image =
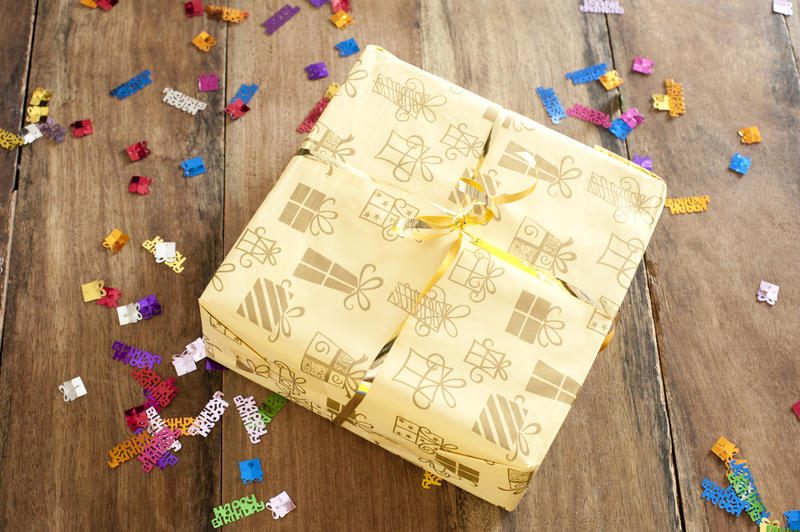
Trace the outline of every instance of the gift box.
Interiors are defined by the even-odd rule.
[[[225,258],[199,300],[208,357],[398,455],[509,511],[518,503],[563,422],[599,350],[609,339],[615,317],[663,208],[666,187],[659,177],[605,150],[588,147],[403,62],[373,45],[364,51],[299,150]]]

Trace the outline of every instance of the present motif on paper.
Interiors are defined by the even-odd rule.
[[[607,315],[596,308],[594,308],[587,324],[587,328],[604,336],[609,333],[613,324],[613,318]],[[606,296],[601,297],[601,302],[605,297]],[[616,315],[616,311],[614,311],[613,315]],[[617,306],[612,304],[615,308]]]
[[[493,280],[503,275],[504,269],[496,264],[488,252],[480,248],[470,248],[461,251],[448,277],[450,281],[462,286],[470,292],[470,300],[477,303],[483,301],[487,294],[494,294],[496,288]]]
[[[470,313],[470,308],[465,305],[451,305],[446,302],[446,293],[441,287],[434,285],[420,302],[416,303],[421,293],[406,283],[399,282],[389,296],[388,301],[411,315],[418,320],[414,331],[420,336],[426,336],[432,331],[437,332],[443,327],[448,336],[457,337],[458,331],[454,319],[467,317]]]
[[[477,384],[483,382],[485,375],[492,379],[507,380],[508,376],[506,369],[510,367],[511,361],[506,359],[506,353],[493,349],[494,343],[491,339],[487,338],[480,342],[474,340],[464,360],[468,364],[473,367],[470,373],[470,379]]]
[[[321,234],[331,235],[335,231],[331,221],[338,217],[338,213],[327,208],[333,206],[337,200],[327,196],[323,193],[302,183],[298,183],[288,201],[280,216],[279,221],[302,233],[307,230],[314,236]]]
[[[368,356],[364,355],[357,360],[345,352],[329,338],[320,332],[316,333],[307,347],[301,362],[301,371],[332,385],[344,389],[347,397],[351,397],[366,374],[366,370],[356,370],[355,367],[367,361]]]
[[[536,124],[529,119],[521,115],[511,112],[505,112],[504,122],[500,126],[505,129],[512,129],[517,132],[522,132],[523,130],[532,131],[536,128]],[[500,115],[502,108],[492,103],[490,103],[483,115],[482,118],[494,123]]]
[[[562,157],[560,164],[557,166],[538,155],[533,156],[531,152],[514,141],[510,139],[504,153],[498,163],[500,167],[523,174],[548,183],[547,192],[551,197],[557,197],[557,192],[566,198],[572,198],[572,192],[569,182],[582,176],[582,170],[572,166],[576,160],[570,155]]]
[[[426,458],[419,458],[419,461],[429,466],[440,476],[444,478],[458,478],[471,482],[474,486],[478,486],[480,476],[480,472],[443,455],[436,453],[433,460]]]
[[[452,451],[458,449],[454,445],[445,443],[444,438],[434,433],[429,429],[401,416],[396,416],[393,429],[393,433],[399,436],[417,446],[419,450],[427,454],[433,454],[442,449]]]
[[[535,471],[524,471],[508,468],[508,488],[500,486],[497,488],[503,491],[509,491],[515,494],[522,494],[527,488]]]
[[[242,344],[242,340],[221,322],[209,314],[209,322],[211,326],[227,338],[240,345]],[[209,352],[214,353],[213,347],[216,347],[209,342],[208,338],[204,337],[204,343]]]
[[[305,308],[298,306],[290,306],[290,301],[295,295],[287,290],[291,287],[291,281],[285,280],[278,285],[266,278],[258,278],[237,309],[237,314],[248,319],[254,324],[259,326],[271,333],[268,338],[270,342],[276,341],[282,334],[287,337],[291,337],[291,324],[289,319],[305,315]]]
[[[429,123],[435,123],[436,115],[433,109],[444,105],[448,101],[444,95],[432,95],[426,92],[421,80],[414,78],[410,78],[403,84],[379,73],[373,86],[373,92],[386,98],[398,107],[394,117],[400,122],[404,122],[411,118],[417,119],[421,113]]]
[[[309,135],[303,143],[303,147],[309,150],[322,155],[326,155],[335,160],[346,162],[346,158],[355,154],[354,148],[346,145],[354,140],[354,136],[350,135],[344,139],[321,121],[317,121]]]
[[[448,147],[445,151],[445,156],[450,160],[471,156],[476,158],[480,156],[484,143],[479,137],[466,132],[467,124],[460,122],[458,126],[450,125],[444,135],[440,140],[441,143]]]
[[[276,241],[263,236],[266,230],[264,227],[256,227],[254,231],[248,226],[234,247],[233,248],[242,252],[239,261],[244,268],[248,268],[252,266],[254,260],[262,265],[268,262],[273,266],[277,264],[276,255],[282,252]]]
[[[620,177],[619,185],[612,182],[603,176],[593,173],[587,187],[588,192],[604,200],[616,208],[613,218],[617,223],[625,223],[631,221],[645,220],[648,224],[653,224],[661,204],[660,197],[654,196],[648,197],[639,192],[639,182],[631,177]]]
[[[345,422],[366,432],[370,433],[374,433],[374,425],[368,422],[365,415],[361,412],[353,411],[347,418]],[[327,409],[328,415],[331,420],[337,417],[341,410],[343,405],[337,402],[336,400],[329,397],[327,400]]]
[[[558,331],[563,329],[565,325],[563,321],[549,318],[552,312],[561,313],[561,308],[552,304],[545,299],[523,290],[518,299],[505,331],[532,345],[536,340],[542,347],[546,347],[550,344],[561,345],[562,339]]]
[[[442,163],[442,157],[435,155],[425,155],[431,150],[431,146],[426,146],[423,138],[417,135],[411,135],[406,138],[392,129],[386,142],[375,158],[385,161],[393,166],[392,174],[399,182],[407,182],[415,175],[419,175],[426,181],[432,181],[434,176],[429,165],[438,165]]]
[[[295,270],[293,275],[303,280],[342,292],[346,294],[342,305],[348,310],[352,310],[354,306],[354,298],[360,309],[367,312],[371,307],[371,303],[366,292],[380,288],[383,284],[383,279],[377,276],[369,277],[377,270],[373,264],[364,264],[358,277],[339,264],[332,261],[309,247]]]
[[[497,394],[489,395],[486,405],[473,425],[473,431],[508,451],[507,460],[514,460],[519,453],[527,457],[530,451],[527,441],[527,437],[537,435],[541,430],[541,426],[537,423],[526,423],[525,418],[527,411],[522,405],[524,399],[518,395],[513,402],[505,397]]]
[[[525,389],[528,392],[565,403],[571,406],[580,388],[580,384],[570,377],[559,372],[544,362],[540,360],[537,362],[532,375]]]
[[[428,409],[439,396],[449,408],[455,408],[456,404],[455,397],[450,389],[462,388],[466,386],[466,380],[451,376],[454,368],[446,365],[444,357],[438,353],[432,353],[427,357],[411,349],[403,365],[392,380],[407,386],[413,390],[412,400],[419,409]]]
[[[559,239],[537,222],[526,217],[522,222],[512,241],[508,251],[523,260],[535,268],[551,272],[555,274],[568,272],[568,261],[574,261],[577,257],[574,252],[565,250],[574,243],[571,238],[565,242]]]
[[[372,194],[360,214],[360,218],[369,222],[382,228],[381,235],[384,239],[390,242],[396,240],[399,236],[397,232],[393,230],[400,219],[408,219],[416,217],[419,212],[418,208],[408,203],[402,198],[396,198],[377,188]]]
[[[596,262],[609,267],[617,271],[617,282],[623,287],[628,287],[632,280],[645,249],[644,243],[639,239],[634,237],[626,241],[612,232],[606,248],[601,256]]]

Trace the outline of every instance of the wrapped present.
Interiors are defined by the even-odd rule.
[[[378,47],[366,48],[275,186],[227,255],[199,300],[207,355],[213,360],[492,503],[512,510],[518,503],[570,409],[600,348],[608,342],[615,317],[663,208],[666,187],[659,177],[600,148],[592,149],[403,62]]]

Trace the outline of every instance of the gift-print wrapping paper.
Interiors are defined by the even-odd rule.
[[[643,254],[663,206],[666,186],[657,176],[603,150],[592,149],[399,60],[374,45],[364,51],[296,155],[222,263],[200,299],[204,337],[210,358],[394,453],[509,511],[517,504],[565,418],[607,334]],[[527,190],[516,202],[490,206],[496,216],[486,223],[466,226],[456,256],[448,258],[459,233],[458,227],[436,239],[418,240],[397,230],[405,219],[435,215],[462,217],[482,207],[471,201],[483,193],[458,181],[470,177],[492,198]],[[425,287],[443,264],[447,269],[426,293]]]

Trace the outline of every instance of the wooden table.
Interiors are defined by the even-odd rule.
[[[355,24],[342,33],[329,22],[330,6],[317,9],[300,0],[301,13],[270,37],[259,24],[284,3],[238,0],[230,6],[249,11],[250,18],[240,25],[184,16],[180,0],[122,0],[109,13],[80,6],[77,0],[0,0],[6,23],[1,38],[0,126],[13,131],[22,126],[25,105],[36,86],[52,89],[51,114],[62,124],[91,117],[95,134],[58,145],[47,139],[0,156],[0,245],[4,250],[4,319],[0,383],[0,527],[4,530],[209,530],[213,507],[254,492],[262,500],[288,490],[298,509],[277,522],[264,512],[227,526],[231,529],[378,530],[754,530],[746,515],[735,520],[700,497],[704,476],[723,484],[724,465],[708,450],[721,434],[735,442],[750,465],[762,496],[774,518],[799,507],[798,487],[800,423],[789,407],[800,398],[800,337],[797,333],[800,286],[796,261],[800,255],[799,121],[798,18],[772,14],[770,2],[622,1],[625,15],[581,14],[578,2],[423,0],[417,2],[353,0]],[[201,333],[196,298],[301,141],[295,129],[322,94],[328,81],[306,81],[303,66],[325,60],[333,80],[342,79],[356,58],[339,58],[333,44],[350,37],[385,47],[400,57],[545,124],[548,120],[534,87],[553,87],[567,108],[575,102],[616,113],[618,94],[595,83],[573,86],[564,73],[604,61],[622,74],[625,107],[637,106],[647,119],[623,142],[587,122],[569,118],[555,129],[589,145],[598,144],[624,156],[650,154],[672,197],[706,194],[711,198],[707,213],[662,217],[622,310],[616,340],[598,358],[570,415],[517,510],[510,514],[450,485],[421,490],[422,470],[296,406],[289,404],[273,423],[267,441],[253,448],[233,412],[206,438],[185,438],[178,466],[145,474],[133,463],[109,470],[106,451],[129,436],[121,413],[142,400],[140,388],[110,356],[115,339],[168,357]],[[194,415],[214,391],[263,397],[265,390],[234,374],[200,370],[178,379],[180,392],[168,415]],[[81,301],[80,283],[99,278],[123,290],[126,303],[155,292],[165,308],[162,316],[120,329],[114,310]],[[221,90],[200,94],[210,107],[193,117],[160,102],[164,86],[195,95],[198,74],[217,71]],[[140,243],[158,234],[175,242],[189,260],[180,276],[155,263]],[[662,93],[668,76],[684,84],[687,112],[676,120],[652,109],[651,94]],[[220,111],[243,82],[261,85],[246,118],[232,123]],[[121,103],[107,92],[147,68],[155,83]],[[237,462],[259,456],[265,471],[264,482],[242,486]],[[65,404],[58,385],[80,374],[89,394]],[[128,194],[126,184],[134,173],[155,178],[151,196]],[[181,177],[179,162],[201,155],[209,171],[191,180]],[[133,238],[114,256],[99,244],[116,227]],[[761,279],[781,285],[775,307],[755,301]],[[145,139],[154,151],[146,160],[131,164],[123,148]],[[726,169],[736,150],[754,158],[746,177]],[[200,53],[189,41],[203,29],[218,40],[209,53]],[[741,146],[736,130],[756,124],[765,141]],[[655,74],[646,76],[630,71],[637,54],[655,60]]]

